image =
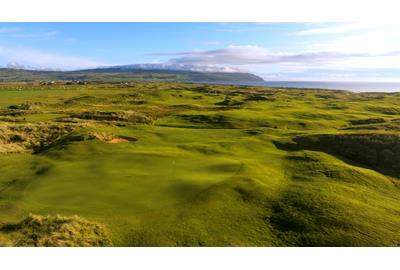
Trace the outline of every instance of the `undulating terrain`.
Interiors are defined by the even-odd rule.
[[[31,83],[0,83],[0,245],[7,246],[299,246],[400,246],[400,93],[353,93],[344,91],[169,83],[158,82],[92,83],[85,84],[60,82],[47,85]]]

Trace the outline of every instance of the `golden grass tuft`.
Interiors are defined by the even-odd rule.
[[[54,216],[49,215],[45,216],[31,214],[16,224],[9,224],[3,225],[0,229],[0,246],[18,246],[51,247],[96,247],[111,246],[111,242],[103,225],[88,221],[78,216],[67,217],[58,215]]]

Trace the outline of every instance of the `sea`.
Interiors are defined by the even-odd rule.
[[[295,88],[321,89],[345,90],[355,92],[400,92],[400,82],[339,82],[317,81],[265,81],[263,82],[251,82],[247,83],[239,82],[224,82],[223,84],[247,85],[254,86],[284,87]],[[205,82],[210,84],[212,82]],[[221,84],[221,83],[214,83],[217,84]]]

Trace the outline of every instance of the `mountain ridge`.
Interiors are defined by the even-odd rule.
[[[23,81],[27,82],[53,80],[59,80],[63,81],[70,80],[95,81],[104,82],[133,81],[164,81],[187,82],[261,82],[265,81],[260,76],[245,72],[220,72],[164,69],[149,69],[131,68],[127,67],[123,68],[115,67],[104,67],[93,69],[70,71],[58,71],[4,68],[0,68],[0,82],[10,82]]]

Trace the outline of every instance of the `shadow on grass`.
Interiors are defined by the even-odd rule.
[[[287,151],[298,151],[307,150],[323,152],[328,154],[350,165],[367,169],[374,170],[385,175],[393,177],[398,178],[400,174],[400,169],[396,170],[396,169],[387,168],[384,164],[377,162],[373,164],[368,164],[361,159],[354,156],[349,157],[349,155],[343,154],[338,148],[339,146],[334,147],[328,144],[324,144],[323,142],[311,140],[304,140],[304,138],[313,138],[314,135],[310,135],[311,136],[296,137],[291,141],[284,142],[282,141],[273,141],[273,143],[277,149]]]

